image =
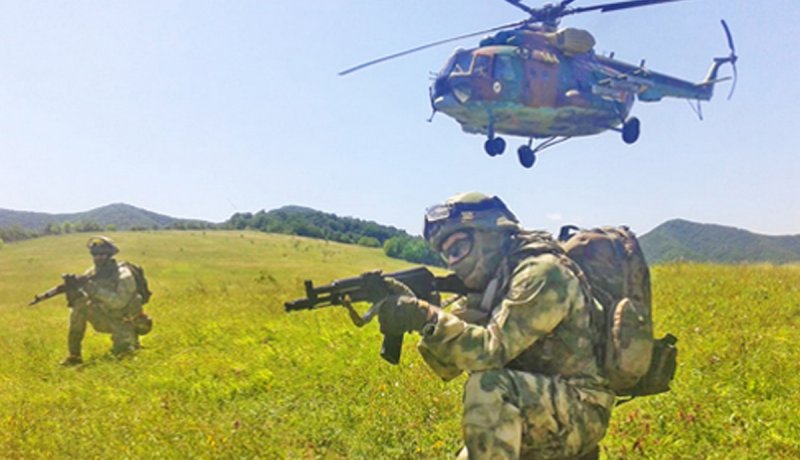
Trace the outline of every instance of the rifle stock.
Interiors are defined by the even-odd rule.
[[[349,302],[377,302],[389,294],[384,281],[387,278],[392,278],[408,286],[418,298],[431,302],[438,303],[438,294],[442,292],[465,294],[470,292],[454,274],[443,277],[438,277],[425,267],[416,267],[411,269],[385,274],[378,270],[367,272],[358,276],[336,280],[326,285],[315,287],[311,279],[304,282],[306,297],[284,303],[285,311],[312,310],[329,306],[349,306]],[[392,364],[398,364],[402,348],[403,336],[384,336],[380,356]],[[351,313],[351,317],[356,325],[363,325],[357,322],[358,317]]]

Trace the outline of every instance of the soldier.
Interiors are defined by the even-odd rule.
[[[442,204],[429,209],[425,218],[424,237],[468,287],[477,292],[459,300],[450,312],[416,298],[406,286],[395,282],[390,287],[393,293],[378,303],[381,332],[395,335],[416,330],[423,336],[417,348],[429,367],[445,380],[453,379],[463,371],[469,374],[465,387],[462,426],[465,445],[458,458],[481,459],[541,458],[546,459],[597,458],[599,442],[605,433],[615,397],[599,365],[595,346],[599,341],[592,322],[597,319],[598,308],[580,271],[548,233],[523,230],[515,216],[499,198],[473,192],[454,196]]]
[[[80,290],[68,293],[68,299],[71,309],[68,339],[69,355],[62,361],[62,365],[74,365],[82,363],[81,347],[88,321],[97,332],[112,334],[112,353],[118,357],[124,357],[140,347],[138,335],[148,333],[151,325],[148,317],[142,313],[143,298],[137,289],[137,284],[130,266],[124,263],[119,263],[112,257],[120,251],[111,240],[102,236],[90,238],[87,244],[95,265],[84,273],[90,278]]]

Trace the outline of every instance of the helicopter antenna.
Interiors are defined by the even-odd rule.
[[[340,77],[364,68],[370,66],[393,59],[432,47],[438,46],[446,43],[464,39],[496,31],[521,26],[529,21],[525,20],[480,31],[440,40],[393,54],[381,57],[344,70],[338,73]]]
[[[691,100],[687,99],[686,100],[686,101],[698,117],[701,122],[703,119],[701,101],[699,100],[696,101],[696,106],[693,104]]]

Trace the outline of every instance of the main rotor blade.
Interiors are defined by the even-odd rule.
[[[527,13],[531,15],[535,14],[535,10],[532,8],[522,3],[521,4],[521,0],[505,0],[506,2],[511,4],[521,9]]]
[[[599,10],[602,12],[607,12],[616,11],[624,9],[645,6],[655,4],[666,3],[678,1],[684,1],[682,0],[632,0],[628,1],[618,2],[613,3],[601,4],[592,6],[575,8],[564,12],[564,15],[571,14],[581,13],[589,11]]]
[[[528,20],[521,21],[480,31],[462,35],[430,43],[403,51],[372,60],[344,70],[337,74],[341,76],[351,73],[369,66],[373,65],[416,52],[429,48],[456,41],[492,32],[519,26],[529,22]]]

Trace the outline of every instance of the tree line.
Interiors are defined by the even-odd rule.
[[[387,256],[422,264],[437,266],[444,266],[443,260],[430,248],[425,240],[417,236],[412,236],[402,230],[370,221],[349,217],[342,217],[332,214],[296,206],[288,206],[267,212],[263,210],[255,213],[236,213],[223,224],[211,224],[206,222],[185,220],[173,222],[165,226],[133,226],[127,227],[110,224],[104,226],[92,221],[50,223],[38,230],[26,229],[18,225],[0,228],[0,241],[10,242],[49,235],[91,232],[112,232],[118,230],[141,231],[166,229],[171,230],[212,230],[216,229],[249,230],[301,236],[382,249]]]
[[[412,262],[444,267],[442,259],[428,245],[424,239],[410,235],[404,231],[394,227],[381,225],[374,222],[350,217],[343,217],[307,208],[289,206],[266,212],[262,210],[256,213],[236,213],[223,224],[223,228],[240,230],[249,229],[267,232],[302,236],[370,247],[382,247],[387,256]]]
[[[0,241],[7,242],[11,242],[29,239],[44,236],[77,233],[102,232],[111,232],[119,230],[118,225],[114,224],[109,224],[104,226],[94,221],[87,221],[73,222],[68,221],[59,223],[53,222],[40,229],[26,229],[19,225],[15,225],[4,227],[0,227]],[[166,229],[177,230],[201,230],[214,229],[213,225],[197,221],[177,221],[163,227],[155,226],[148,227],[144,226],[132,226],[124,230],[130,231],[142,231]]]

